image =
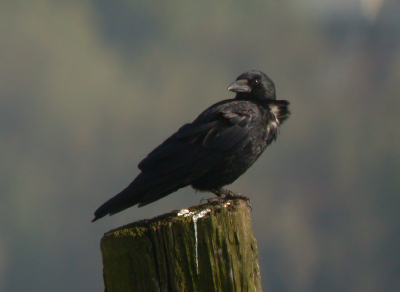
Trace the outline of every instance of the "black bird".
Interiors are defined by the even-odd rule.
[[[252,70],[242,74],[228,87],[229,91],[237,92],[235,99],[229,99],[221,101],[213,105],[200,114],[192,123],[186,124],[154,150],[144,159],[139,163],[138,168],[142,171],[128,187],[99,207],[94,213],[95,217],[92,221],[96,221],[108,214],[112,215],[137,204],[141,207],[160,199],[188,185],[199,191],[209,191],[220,197],[228,198],[235,197],[245,198],[221,187],[232,183],[244,173],[258,158],[269,144],[277,138],[278,128],[290,115],[288,108],[289,102],[285,100],[276,100],[275,86],[271,79],[261,71]]]

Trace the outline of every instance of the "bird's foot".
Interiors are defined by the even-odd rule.
[[[221,205],[222,205],[222,201],[226,201],[226,199],[224,198],[217,197],[213,197],[211,198],[202,198],[200,201],[200,205],[203,201],[207,201],[206,202],[205,204],[211,204],[215,203]]]
[[[237,198],[250,202],[250,199],[247,197],[240,194],[235,193],[227,189],[221,188],[219,189],[215,189],[211,191],[213,193],[219,197],[225,198],[228,199],[232,199]]]
[[[209,202],[209,200],[213,202],[217,202],[221,203],[222,201],[226,201],[232,199],[240,199],[245,201],[250,209],[252,210],[252,208],[250,204],[251,200],[247,197],[240,194],[235,193],[229,190],[222,188],[218,189],[211,190],[211,192],[218,196],[215,198],[209,198],[204,200],[208,200],[206,201]]]

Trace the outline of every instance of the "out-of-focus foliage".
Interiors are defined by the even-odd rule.
[[[301,7],[288,1],[91,1],[22,0],[0,2],[0,142],[1,159],[0,236],[0,291],[99,291],[103,289],[99,241],[103,233],[116,226],[195,204],[204,196],[188,188],[141,209],[133,208],[91,225],[92,213],[99,205],[125,187],[138,173],[136,166],[143,157],[184,123],[191,121],[205,108],[215,102],[233,96],[225,87],[247,69],[261,69],[276,82],[278,97],[291,101],[292,118],[282,126],[281,135],[253,167],[230,188],[250,196],[253,203],[253,223],[258,243],[264,292],[400,291],[399,213],[400,173],[400,21],[391,15],[399,9],[397,2],[385,1],[376,18],[367,20],[353,7],[327,14],[315,1]]]

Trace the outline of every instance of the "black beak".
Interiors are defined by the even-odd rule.
[[[228,90],[233,92],[242,93],[246,93],[251,92],[251,88],[248,84],[248,80],[246,79],[239,79],[241,80],[236,80],[236,81],[229,85]]]

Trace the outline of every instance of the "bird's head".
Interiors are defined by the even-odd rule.
[[[229,85],[228,90],[237,93],[236,99],[255,100],[266,100],[270,99],[274,100],[276,99],[275,86],[273,82],[267,75],[260,71],[256,70],[250,70],[240,75],[236,80],[236,81]]]

